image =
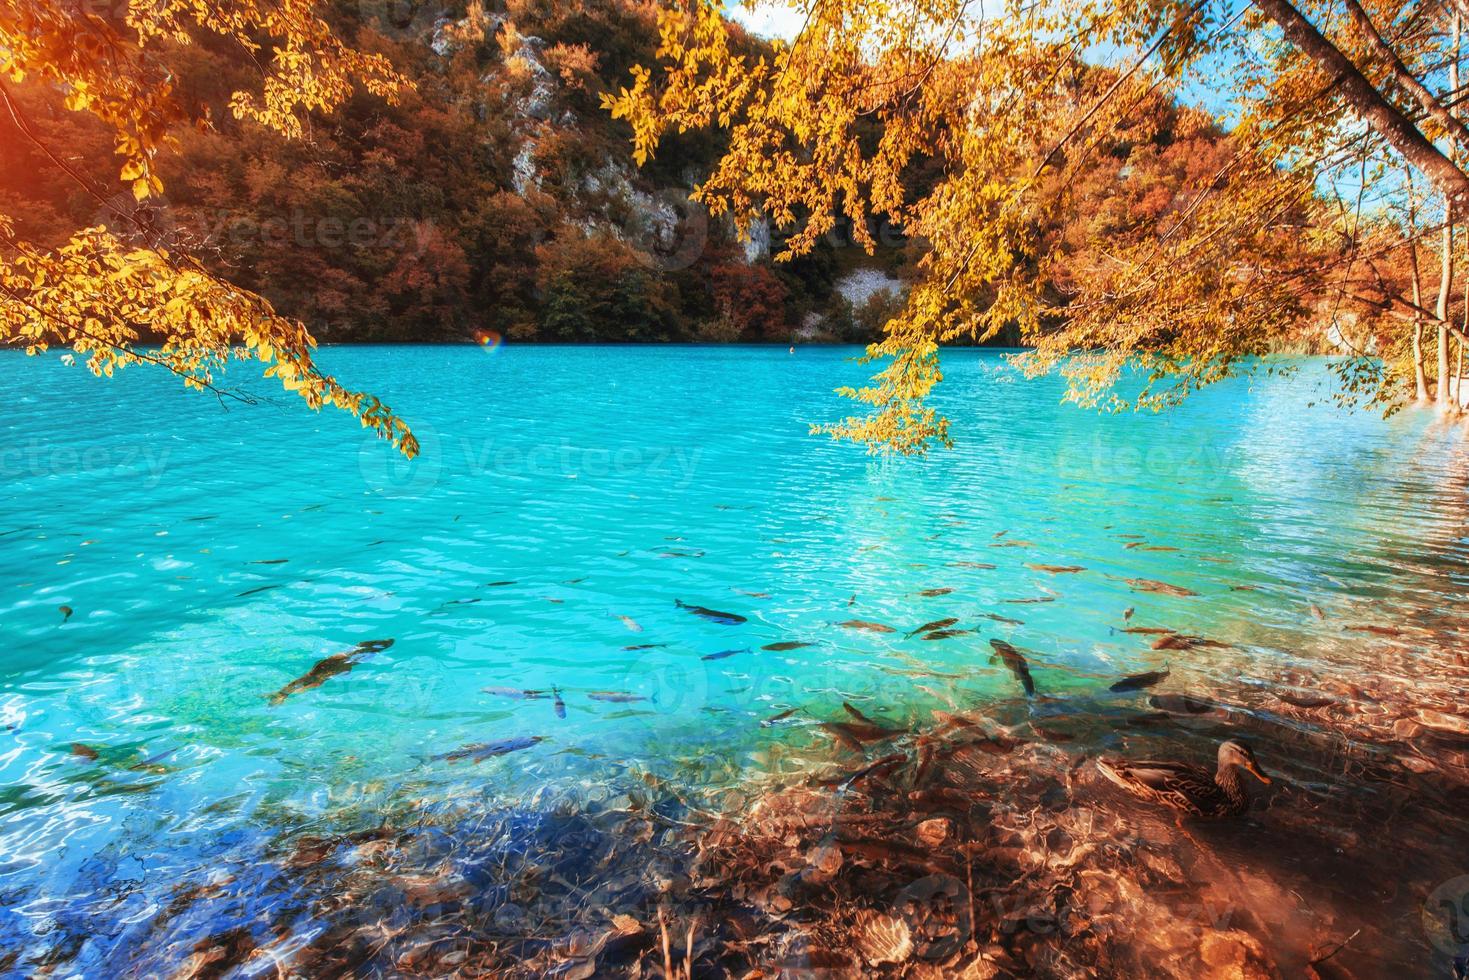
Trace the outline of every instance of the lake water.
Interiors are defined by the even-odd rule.
[[[1320,692],[1334,681],[1419,692],[1402,714],[1452,760],[1462,757],[1462,676],[1450,673],[1469,577],[1469,457],[1461,432],[1414,411],[1388,419],[1334,407],[1324,364],[1302,360],[1291,375],[1225,383],[1166,415],[1101,416],[1062,404],[1059,381],[1021,381],[996,353],[950,353],[939,398],[960,444],[921,460],[886,460],[806,431],[850,409],[830,389],[865,377],[849,348],[327,348],[320,359],[348,385],[378,393],[415,427],[424,454],[410,465],[339,413],[314,414],[261,381],[246,386],[266,401],[248,406],[183,391],[164,374],[134,368],[108,383],[46,357],[0,352],[0,560],[0,895],[0,937],[12,951],[59,948],[93,972],[115,959],[182,881],[272,835],[360,823],[365,815],[469,797],[497,807],[564,792],[593,796],[630,772],[691,784],[779,766],[771,745],[816,743],[812,719],[840,717],[844,700],[875,717],[916,725],[934,708],[1016,699],[1016,678],[989,658],[991,636],[1029,650],[1036,689],[1057,702],[1119,704],[1106,688],[1121,675],[1170,667],[1167,689],[1205,693],[1288,683]],[[1126,623],[1169,627],[1229,644],[1227,649],[1156,651]],[[328,656],[391,638],[319,685],[270,698]],[[464,745],[536,737],[542,741],[473,760],[437,758]],[[1264,767],[1306,785],[1320,771],[1261,751]],[[909,630],[951,616],[972,633],[927,642]],[[677,601],[745,617],[733,626],[693,614]],[[1426,856],[1423,881],[1465,873]],[[1423,642],[1354,627],[1411,628]],[[544,692],[529,699],[486,688]]]

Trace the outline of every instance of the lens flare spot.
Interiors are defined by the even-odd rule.
[[[503,338],[499,333],[491,330],[475,331],[474,337],[475,341],[480,347],[488,352],[493,352],[499,349],[503,343]]]

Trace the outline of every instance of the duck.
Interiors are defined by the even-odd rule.
[[[1238,815],[1247,808],[1248,802],[1240,772],[1248,772],[1266,785],[1272,781],[1261,769],[1250,747],[1240,740],[1226,740],[1219,745],[1216,771],[1212,773],[1202,767],[1171,761],[1098,759],[1098,767],[1106,778],[1137,796],[1192,816],[1221,818]]]

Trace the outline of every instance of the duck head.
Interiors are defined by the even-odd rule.
[[[1237,766],[1250,773],[1265,784],[1271,783],[1271,779],[1262,772],[1250,747],[1242,741],[1229,740],[1221,743],[1218,752],[1218,764],[1221,770],[1228,766]]]

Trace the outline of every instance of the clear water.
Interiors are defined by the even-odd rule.
[[[865,376],[842,349],[618,348],[331,348],[321,358],[344,380],[382,396],[413,424],[425,452],[409,465],[337,413],[313,414],[256,381],[262,404],[221,403],[138,369],[107,383],[45,359],[0,352],[0,571],[0,880],[11,938],[46,930],[61,907],[106,893],[158,890],[249,830],[304,827],[377,808],[466,792],[511,801],[548,787],[582,787],[633,766],[679,781],[766,766],[771,742],[819,738],[806,719],[839,716],[844,699],[891,720],[920,721],[931,708],[1015,698],[1016,679],[989,658],[988,637],[1003,637],[1031,652],[1036,688],[1050,696],[1106,701],[1117,676],[1171,665],[1173,687],[1198,691],[1293,674],[1306,686],[1371,665],[1377,678],[1416,684],[1424,672],[1387,640],[1343,625],[1404,623],[1455,640],[1469,572],[1465,447],[1460,430],[1409,412],[1389,420],[1332,406],[1324,364],[1303,360],[1294,375],[1225,383],[1168,415],[1102,417],[1061,404],[1058,381],[1020,381],[995,353],[950,353],[941,398],[961,445],[923,460],[884,460],[806,432],[848,408],[830,390]],[[276,705],[267,697],[329,655],[387,637],[393,646]],[[1117,628],[1131,606],[1134,623],[1167,626],[1231,643],[1230,651],[1159,652]],[[539,735],[535,746],[475,763],[434,759],[463,744]],[[952,616],[976,633],[935,642],[905,635],[920,624]],[[742,625],[712,623],[676,606],[675,599],[742,615]],[[484,688],[552,689],[565,701],[508,699]],[[1198,596],[1139,591],[1127,579],[1161,580]],[[840,626],[848,619],[888,624],[893,634]],[[625,692],[648,700],[595,701],[592,692]],[[794,706],[791,726],[758,723]],[[1083,566],[1055,574],[1030,565]]]

